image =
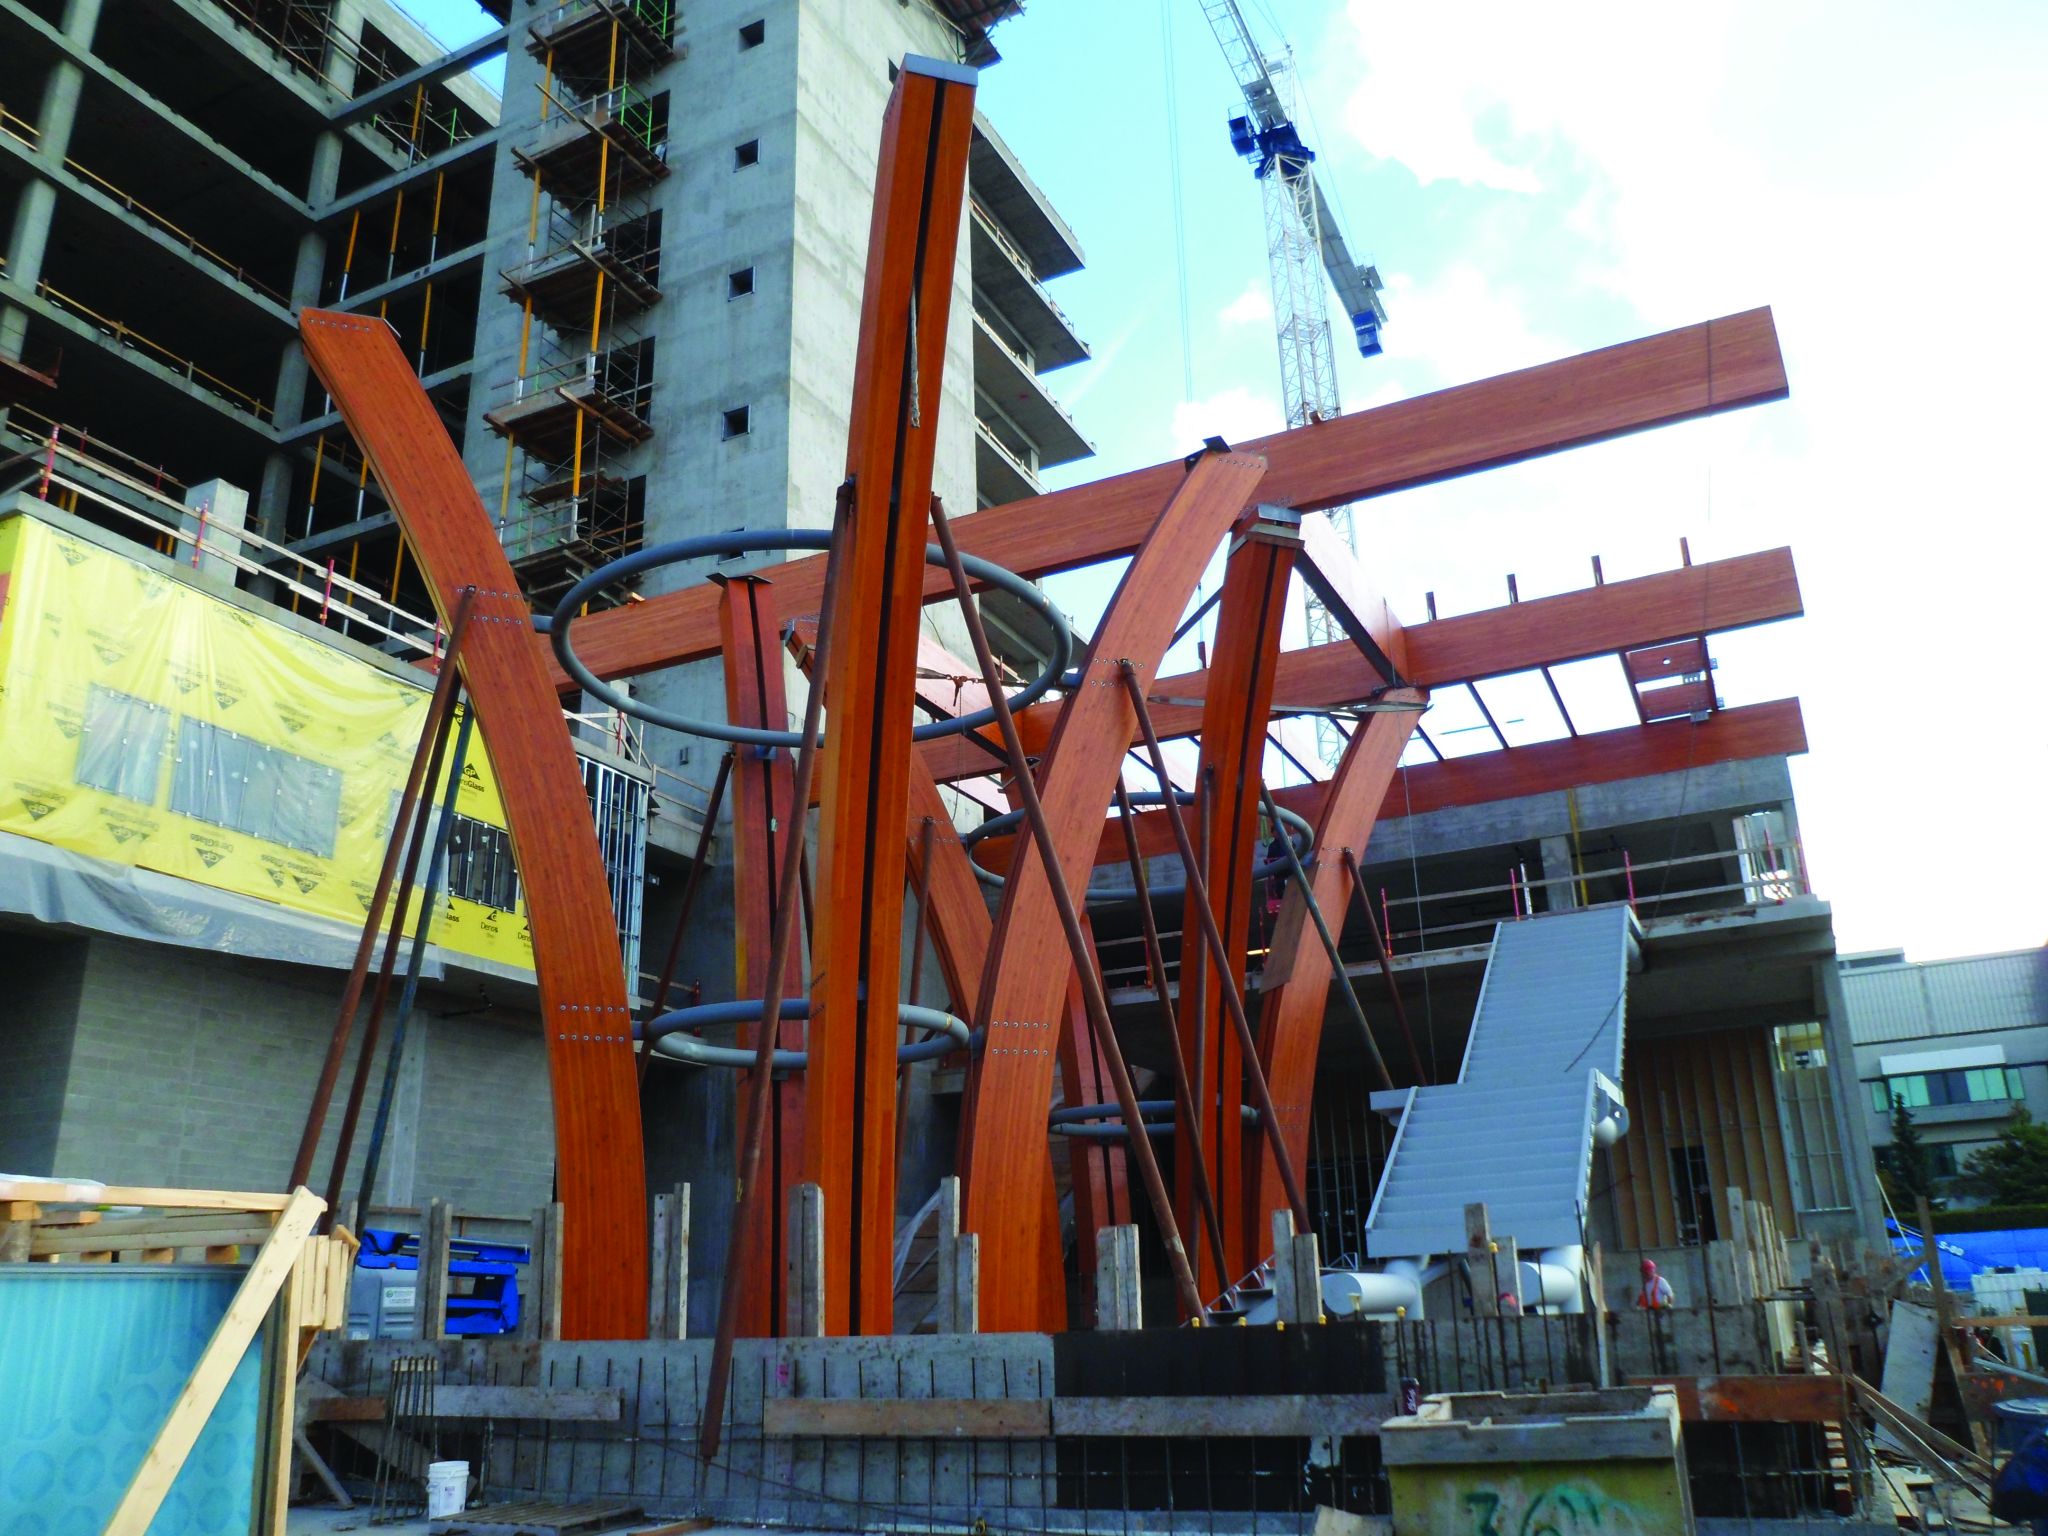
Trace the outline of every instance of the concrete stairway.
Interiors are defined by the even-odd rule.
[[[1630,910],[1618,906],[1579,910],[1498,925],[1463,1063],[1456,1083],[1373,1093],[1372,1106],[1397,1118],[1398,1131],[1367,1224],[1367,1250],[1373,1258],[1415,1258],[1463,1250],[1465,1205],[1485,1201],[1493,1232],[1514,1236],[1522,1251],[1580,1242],[1595,1126],[1619,1110],[1627,976],[1640,966],[1639,929]]]

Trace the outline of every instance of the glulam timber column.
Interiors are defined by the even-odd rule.
[[[1049,1192],[1046,1141],[1056,1047],[1073,963],[1047,878],[1044,851],[1028,844],[1011,863],[976,1019],[987,1028],[983,1055],[969,1088],[965,1227],[982,1238],[982,1326],[985,1331],[1056,1330],[1065,1324],[1065,1298],[1040,1250]],[[1061,707],[1038,769],[1037,783],[1057,859],[1070,890],[1085,889],[1127,746],[1136,732],[1136,715],[1121,684],[1120,662],[1129,660],[1149,687],[1187,600],[1220,539],[1252,499],[1266,468],[1263,458],[1235,453],[1202,453],[1187,462],[1109,604],[1076,687]]]
[[[1259,854],[1260,784],[1289,581],[1300,547],[1299,520],[1277,508],[1261,507],[1233,529],[1220,602],[1211,673],[1203,710],[1196,821],[1209,829],[1208,845],[1198,850],[1212,905],[1227,948],[1228,971],[1220,970],[1206,946],[1183,937],[1179,1026],[1191,1083],[1202,1087],[1194,1111],[1202,1118],[1201,1141],[1216,1198],[1230,1274],[1216,1275],[1206,1249],[1197,1244],[1198,1279],[1203,1296],[1215,1296],[1255,1265],[1264,1218],[1237,1219],[1244,1206],[1244,1060],[1220,988],[1243,992],[1254,907],[1253,868]],[[1176,1159],[1175,1202],[1186,1228],[1193,1231],[1197,1212],[1192,1160]]]
[[[552,1090],[558,1192],[563,1209],[562,1336],[566,1339],[643,1339],[647,1326],[648,1237],[640,1108],[631,1023],[616,917],[576,756],[542,654],[533,644],[533,619],[495,531],[449,435],[387,324],[377,318],[308,309],[299,318],[306,355],[366,456],[428,583],[438,615],[446,622],[463,587],[477,589],[459,667],[499,783],[530,925]]]
[[[795,813],[792,757],[788,748],[736,745],[732,775],[735,962],[736,997],[759,998],[767,994],[773,930],[780,901],[800,898],[776,889],[786,837],[804,835],[804,819]],[[789,729],[781,628],[773,583],[756,575],[723,578],[720,609],[727,718],[734,725],[778,731]],[[746,1289],[737,1332],[748,1337],[773,1336],[785,1314],[784,1221],[755,1221],[747,1233],[748,1251],[741,1259],[761,1282]],[[765,1175],[774,1194],[773,1211],[786,1212],[802,1151],[804,1078],[794,1073],[773,1083],[765,1145]],[[800,996],[805,986],[801,953],[791,945],[785,970],[785,996]],[[803,1020],[783,1018],[778,1031],[778,1048],[803,1049]],[[741,1124],[744,1077],[734,1076],[735,1126]],[[750,1049],[757,1045],[758,1024],[741,1027],[740,1043]]]
[[[1308,915],[1311,894],[1335,934],[1341,935],[1354,881],[1340,853],[1347,848],[1362,858],[1406,745],[1419,721],[1426,695],[1418,690],[1397,690],[1380,697],[1384,712],[1369,714],[1354,733],[1326,787],[1307,858],[1308,889],[1291,882],[1275,921],[1263,972],[1258,1028],[1259,1053],[1285,1140],[1298,1168],[1306,1168],[1315,1073],[1326,1016],[1330,1015],[1331,961]],[[1286,1195],[1271,1148],[1262,1137],[1245,1139],[1247,1204],[1243,1217],[1252,1231],[1263,1214],[1286,1206]],[[1403,1052],[1383,1052],[1398,1073],[1412,1073],[1415,1065]]]
[[[823,1191],[826,1265],[825,1331],[831,1335],[893,1332],[894,1165],[899,993],[915,672],[933,466],[955,261],[974,109],[973,70],[912,57],[901,68],[884,120],[850,422],[847,473],[851,488],[839,578],[842,584],[822,683],[828,703],[823,760],[804,1161],[807,1179]]]

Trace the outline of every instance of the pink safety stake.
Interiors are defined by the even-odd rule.
[[[49,500],[49,491],[58,444],[59,425],[53,422],[47,451],[39,486],[39,498],[45,501]]]
[[[199,568],[201,553],[204,547],[210,504],[202,503],[199,509],[197,528],[190,564],[195,571]]]
[[[1636,895],[1632,873],[1632,865],[1628,852],[1624,848],[1623,853],[1625,883],[1628,903],[1632,911],[1636,906]]]
[[[334,557],[330,557],[327,566],[327,571],[319,620],[323,625],[327,622],[336,570]]]

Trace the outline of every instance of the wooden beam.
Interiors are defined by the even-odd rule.
[[[1259,1010],[1259,1051],[1286,1142],[1297,1166],[1306,1168],[1315,1071],[1330,1005],[1331,960],[1308,914],[1311,895],[1335,934],[1341,933],[1353,883],[1339,853],[1347,847],[1362,858],[1402,753],[1420,714],[1405,712],[1370,716],[1352,737],[1328,785],[1314,823],[1314,841],[1307,861],[1308,890],[1290,880],[1270,941]],[[1278,1166],[1262,1140],[1248,1143],[1249,1220],[1286,1203]],[[1396,696],[1421,702],[1419,693]]]
[[[1786,397],[1788,386],[1771,312],[1764,307],[1273,435],[1241,447],[1272,466],[1260,495],[1303,511],[1341,505],[1650,428]],[[959,518],[960,548],[1033,578],[1129,555],[1141,547],[1156,511],[1182,473],[1178,460]],[[710,656],[717,649],[716,594],[701,586],[593,616],[578,626],[578,651],[600,676],[624,676]],[[824,560],[813,557],[770,570],[790,612],[816,609]],[[923,583],[927,602],[950,595],[943,573],[930,572]],[[574,686],[558,672],[558,687]]]
[[[1222,989],[1243,996],[1247,962],[1245,943],[1255,928],[1252,870],[1261,852],[1259,832],[1265,739],[1289,584],[1301,546],[1290,536],[1274,536],[1259,526],[1235,542],[1226,561],[1213,655],[1217,658],[1204,706],[1198,770],[1198,825],[1208,829],[1207,845],[1197,848],[1204,883],[1227,949],[1223,966],[1200,940],[1191,893],[1185,899],[1177,1023],[1190,1083],[1203,1086],[1193,1101],[1229,1272],[1218,1274],[1208,1246],[1195,1244],[1196,1281],[1204,1298],[1219,1294],[1263,1258],[1264,1216],[1247,1197],[1243,1110],[1246,1066]],[[1183,1231],[1195,1232],[1199,1212],[1191,1143],[1184,1128],[1176,1144],[1173,1191]]]
[[[53,1203],[90,1202],[149,1207],[168,1212],[208,1210],[213,1211],[279,1212],[287,1207],[292,1196],[286,1194],[131,1186],[112,1186],[56,1180],[22,1179],[0,1179],[0,1201],[20,1200]]]
[[[1798,617],[1804,609],[1791,551],[1782,547],[1399,629],[1396,649],[1409,682],[1429,689],[1639,648],[1688,635],[1720,632]],[[1282,653],[1274,691],[1276,705],[1312,708],[1354,704],[1367,699],[1382,681],[1349,640]],[[1206,670],[1159,679],[1152,688],[1154,725],[1163,738],[1198,732],[1211,677]],[[949,738],[924,744],[924,760],[939,781],[988,771],[987,754],[971,743]],[[1017,715],[1027,752],[1041,752],[1062,705],[1054,702],[1037,704]]]
[[[983,1328],[992,1332],[1042,1329],[1053,1314],[1064,1314],[1064,1295],[1044,1295],[1037,1249],[1045,1197],[1046,1131],[1058,1027],[1071,960],[1046,873],[1045,858],[1056,858],[1070,890],[1084,888],[1094,855],[1093,842],[1135,726],[1135,710],[1118,682],[1120,660],[1129,659],[1149,683],[1186,601],[1212,552],[1256,490],[1265,465],[1246,454],[1204,454],[1183,470],[1179,487],[1155,509],[1153,529],[1109,604],[1080,687],[1066,704],[1039,771],[1039,790],[1054,848],[1020,862],[1005,888],[976,1019],[988,1032],[972,1087],[971,1132],[965,1144],[966,1226],[982,1235]]]
[[[262,1327],[325,1204],[302,1186],[293,1193],[132,1476],[106,1529],[107,1536],[143,1536],[150,1526],[258,1329]]]
[[[557,1187],[563,1211],[562,1331],[569,1338],[633,1338],[644,1334],[648,1256],[639,1088],[617,921],[577,759],[532,631],[532,615],[464,463],[390,328],[379,318],[307,309],[299,319],[307,359],[338,407],[373,469],[445,621],[463,588],[475,588],[471,622],[458,661],[502,795],[530,927],[553,1101]]]
[[[1718,763],[1803,754],[1808,748],[1799,701],[1787,699],[1717,711],[1700,724],[1684,719],[1634,726],[1407,767],[1390,784],[1376,816],[1380,820],[1691,769]],[[1278,788],[1274,797],[1281,806],[1315,822],[1330,792],[1328,781]],[[1135,820],[1145,857],[1169,856],[1175,848],[1162,812],[1143,812]],[[1014,853],[1014,838],[997,835],[976,846],[974,857],[984,868],[1003,869]],[[1121,831],[1106,820],[1098,841],[1097,864],[1122,864],[1126,857]]]
[[[818,880],[803,1142],[803,1178],[823,1191],[826,1333],[890,1334],[894,1327],[895,1128],[901,948],[907,852],[902,830],[909,797],[919,621],[955,262],[974,112],[973,71],[911,58],[900,71],[884,118],[845,461],[850,500],[839,527],[840,567],[822,687],[831,704],[819,767]]]
[[[764,998],[770,981],[767,972],[779,899],[799,900],[797,893],[776,891],[786,836],[803,834],[804,819],[794,814],[793,754],[788,748],[735,747],[731,776],[735,997]],[[753,575],[718,580],[727,720],[753,729],[786,730],[789,720],[780,606],[774,585]],[[746,1231],[747,1253],[738,1257],[753,1277],[743,1291],[737,1336],[773,1337],[784,1308],[783,1223],[757,1220]],[[805,1076],[791,1073],[772,1082],[762,1175],[776,1211],[786,1209],[789,1187],[798,1180],[803,1144]],[[800,996],[805,988],[802,955],[794,944],[788,950],[783,996]],[[784,1017],[778,1030],[777,1047],[802,1051],[805,1037],[804,1020]],[[743,1122],[747,1077],[730,1073],[734,1125]],[[757,1046],[758,1024],[741,1025],[737,1043],[751,1050]]]

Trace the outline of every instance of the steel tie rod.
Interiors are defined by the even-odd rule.
[[[771,933],[766,990],[740,1148],[738,1193],[731,1227],[715,1338],[698,1438],[700,1459],[710,1463],[719,1450],[737,1326],[747,1229],[760,1207],[759,1177],[776,1039],[781,1021],[788,958],[801,903],[779,901]],[[801,753],[794,766],[792,800],[796,824],[784,844],[777,890],[787,892],[796,885],[807,840],[806,821],[820,743],[825,671],[839,596],[839,561],[854,494],[851,480],[840,485],[823,581],[817,642],[813,649],[813,681],[806,698]]]
[[[1333,936],[1291,838],[1281,837],[1291,875],[1306,904],[1306,908],[1328,957],[1332,971],[1349,1014],[1386,1089],[1393,1089],[1395,1085],[1346,971],[1336,940]],[[1260,788],[1262,803],[1277,828],[1279,821],[1277,807],[1267,786],[1262,781]]]
[[[1194,1185],[1211,1255],[1219,1278],[1230,1273],[1222,1242],[1222,1231],[1203,1145],[1201,1129],[1176,1020],[1168,996],[1164,961],[1128,793],[1119,777],[1116,797],[1140,914],[1147,965],[1162,1018],[1169,1049],[1177,1112],[1188,1133]]]
[[[457,658],[476,588],[464,587],[459,593],[451,623],[449,642],[401,798],[398,812],[358,944],[287,1186],[295,1189],[307,1181],[366,982],[368,965],[397,868],[402,844],[396,830],[404,825],[422,789],[422,783],[435,736],[434,722],[446,713],[457,684]]]
[[[932,498],[931,519],[952,578],[975,655],[990,697],[1015,779],[1015,783],[1082,988],[1084,1004],[1098,1052],[1108,1066],[1126,1126],[1131,1128],[1130,1157],[1137,1163],[1152,1206],[1185,1314],[1198,1324],[1206,1314],[1149,1135],[1145,1134],[1139,1100],[1110,1020],[1099,974],[1048,829],[1043,806],[997,671],[979,610],[973,599],[969,579],[940,499]]]
[[[1187,895],[1195,902],[1213,963],[1222,983],[1221,992],[1243,1052],[1243,1063],[1299,1232],[1314,1230],[1294,1162],[1287,1147],[1239,989],[1231,983],[1227,948],[1211,904],[1207,882],[1198,865],[1177,798],[1168,792],[1165,807],[1187,874]],[[1133,705],[1156,773],[1170,792],[1172,782],[1135,667],[1127,658],[1119,660],[1119,674]]]

